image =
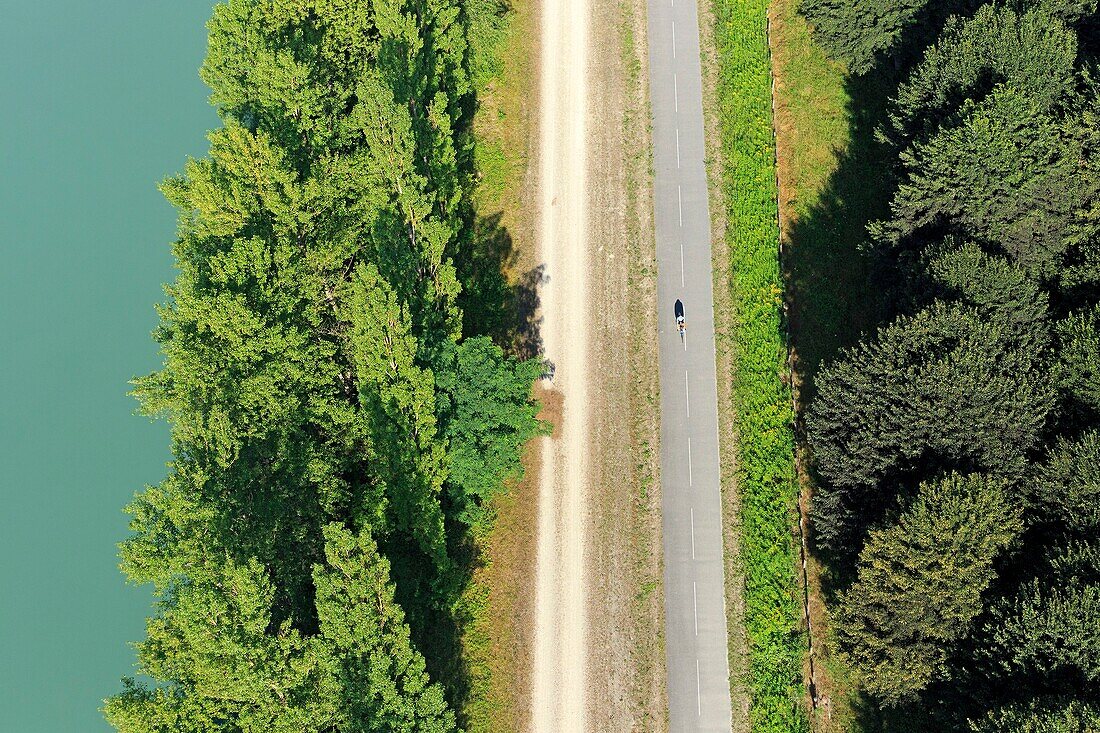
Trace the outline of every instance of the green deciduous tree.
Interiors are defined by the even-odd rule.
[[[124,733],[169,733],[230,730],[245,733],[306,733],[328,731],[367,733],[442,733],[455,730],[454,716],[445,703],[441,687],[428,681],[423,657],[412,647],[402,611],[394,600],[388,565],[367,531],[355,536],[335,523],[324,527],[325,561],[313,568],[319,633],[306,637],[286,622],[272,626],[275,590],[263,565],[253,560],[242,566],[232,562],[191,569],[191,579],[166,589],[163,614],[149,622],[147,639],[138,647],[142,672],[168,684],[151,687],[127,680],[124,692],[106,701],[106,718]]]
[[[1067,118],[1067,127],[1076,144],[1080,143],[1081,155],[1078,161],[1081,171],[1078,183],[1082,190],[1075,192],[1075,196],[1082,204],[1075,222],[1069,251],[1060,280],[1078,306],[1095,305],[1100,295],[1100,200],[1100,85],[1091,66],[1083,74],[1082,90],[1077,99],[1071,116]]]
[[[372,438],[371,470],[382,484],[393,513],[393,527],[412,536],[423,551],[441,570],[448,564],[440,495],[446,476],[446,448],[437,433],[434,378],[431,371],[415,365],[416,339],[411,335],[408,312],[399,305],[395,294],[372,264],[358,269],[349,289],[347,315],[350,325],[348,338],[362,403]]]
[[[912,700],[916,694],[945,673],[947,659],[982,610],[982,595],[995,577],[993,562],[1020,531],[1019,510],[1011,505],[1003,482],[979,475],[954,475],[922,485],[913,503],[887,528],[872,531],[860,556],[858,581],[842,595],[837,612],[837,637],[843,652],[860,673],[864,686],[882,702],[891,705]]]
[[[310,393],[331,392],[337,366],[333,363],[334,343],[312,337],[317,317],[314,290],[320,291],[322,276],[301,257],[295,235],[304,201],[296,176],[281,153],[265,135],[231,124],[211,134],[210,158],[189,162],[183,176],[166,181],[162,190],[180,212],[180,237],[173,249],[181,274],[168,290],[170,302],[159,310],[163,323],[155,334],[165,353],[165,369],[136,382],[136,391],[146,413],[169,415],[175,437],[187,445],[194,458],[226,467],[238,458],[244,444],[272,438],[290,425],[310,418]]]
[[[169,590],[162,603],[162,614],[148,622],[146,639],[138,646],[141,671],[167,684],[149,688],[129,679],[123,693],[107,700],[105,711],[108,721],[125,733],[166,733],[231,730],[253,733],[304,733],[329,730],[335,709],[314,644],[285,622],[272,628],[272,608],[275,592],[264,568],[256,561],[240,564],[214,559]]]
[[[442,733],[455,730],[455,718],[444,700],[442,688],[428,679],[423,657],[412,647],[401,607],[396,603],[387,560],[379,554],[374,539],[365,531],[355,535],[335,523],[325,527],[325,563],[317,565],[314,571],[320,629],[319,642],[326,672],[331,675],[338,693],[338,730],[356,733]]]
[[[448,731],[455,718],[425,669],[461,668],[458,659],[425,661],[417,647],[447,616],[467,574],[447,550],[462,543],[465,527],[444,514],[458,484],[448,478],[480,471],[468,490],[471,506],[515,476],[522,442],[539,429],[528,393],[539,366],[516,363],[485,343],[461,341],[454,259],[471,243],[473,168],[470,117],[476,105],[469,67],[481,65],[467,39],[488,44],[495,8],[479,1],[476,30],[462,0],[304,0],[300,2],[231,0],[215,7],[203,73],[225,125],[210,135],[210,152],[161,187],[179,212],[179,234],[173,250],[179,269],[155,335],[164,353],[164,368],[134,383],[144,412],[170,420],[174,456],[167,479],[137,496],[129,508],[133,533],[121,548],[123,570],[133,582],[152,584],[160,605],[140,648],[143,672],[158,681],[150,687],[131,681],[105,706],[108,719],[123,731]]]
[[[523,363],[507,356],[485,336],[463,341],[456,352],[456,366],[439,385],[447,401],[446,412],[449,455],[450,493],[456,516],[469,525],[477,521],[485,504],[502,489],[501,480],[517,478],[520,472],[520,448],[542,428],[536,419],[539,406],[530,399],[531,385],[543,369],[542,363],[534,359]]]
[[[458,202],[448,198],[440,201],[440,192],[432,189],[432,179],[422,171],[416,160],[424,152],[417,148],[414,119],[376,72],[366,72],[358,90],[363,100],[352,118],[361,127],[367,151],[367,167],[378,175],[380,190],[375,194],[382,197],[378,214],[367,235],[369,257],[409,311],[412,331],[419,341],[418,361],[425,366],[437,366],[447,341],[458,338],[461,320],[453,301],[459,290],[458,278],[446,252],[457,235],[458,222],[453,211]],[[453,149],[433,153],[454,157]]]

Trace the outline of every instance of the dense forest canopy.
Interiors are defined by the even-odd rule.
[[[210,135],[210,152],[162,186],[179,213],[179,234],[173,248],[179,274],[160,310],[164,368],[135,382],[142,409],[171,423],[174,459],[164,482],[139,494],[129,508],[133,536],[122,545],[123,570],[133,582],[152,583],[159,608],[138,648],[141,673],[154,684],[130,680],[104,707],[108,721],[125,733],[207,731],[454,731],[462,692],[455,678],[454,607],[471,568],[470,528],[491,520],[490,501],[520,472],[519,449],[540,427],[530,392],[541,365],[517,361],[463,320],[459,302],[464,284],[453,262],[463,259],[473,240],[474,140],[470,131],[477,90],[492,72],[503,12],[495,2],[468,0],[232,0],[216,7],[209,25],[209,53],[201,70],[224,125]]]
[[[888,216],[869,225],[865,248],[892,306],[892,315],[859,344],[841,351],[814,376],[815,398],[806,411],[807,434],[817,481],[811,516],[815,546],[829,564],[836,646],[854,670],[883,730],[1084,731],[1100,727],[1100,327],[1100,107],[1097,79],[1097,3],[1093,0],[802,0],[818,41],[855,76],[866,76],[894,90],[877,133],[894,158]]]

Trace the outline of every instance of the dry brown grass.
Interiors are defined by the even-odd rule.
[[[661,731],[667,729],[659,482],[659,399],[656,342],[656,269],[652,215],[652,186],[646,58],[644,0],[593,0],[592,74],[593,149],[589,158],[600,162],[593,174],[592,202],[594,254],[592,309],[600,314],[598,333],[591,348],[596,398],[592,407],[594,444],[591,500],[589,636],[591,643],[589,719],[596,731]]]
[[[534,593],[533,583],[536,541],[539,453],[533,442],[523,456],[524,476],[511,490],[494,500],[495,522],[487,533],[477,538],[481,564],[471,580],[468,594],[481,600],[478,612],[463,636],[463,646],[472,674],[471,694],[464,711],[471,733],[495,733],[521,730],[526,724],[532,651],[529,632],[533,615]],[[499,225],[511,239],[511,248],[502,263],[512,284],[537,265],[532,178],[529,165],[537,141],[535,128],[538,79],[538,4],[532,0],[511,0],[510,29],[502,57],[507,60],[499,75],[480,94],[474,130],[480,149],[478,162],[483,177],[474,201],[480,216],[499,216]],[[540,418],[558,425],[561,409],[554,394],[536,384],[534,396],[544,404]]]

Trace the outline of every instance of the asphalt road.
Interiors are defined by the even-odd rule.
[[[671,732],[732,730],[724,588],[711,259],[710,224],[704,156],[701,74],[696,0],[648,0],[649,73],[655,170],[654,193],[658,272],[662,499],[668,686]],[[682,302],[688,329],[683,341],[676,330],[674,310],[677,299]]]

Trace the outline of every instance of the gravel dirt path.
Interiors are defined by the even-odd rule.
[[[544,438],[540,475],[532,703],[534,733],[579,733],[586,729],[586,621],[585,550],[589,459],[587,359],[588,324],[596,317],[586,306],[589,251],[587,232],[586,180],[588,0],[552,0],[542,4],[538,239],[547,279],[541,293],[543,354],[554,366],[553,388],[561,394],[561,423],[554,438]]]
[[[538,0],[538,47],[537,140],[530,169],[530,202],[541,272],[537,323],[544,355],[555,366],[555,377],[541,384],[539,395],[556,431],[537,446],[537,531],[531,560],[530,653],[525,684],[529,714],[523,733],[660,733],[667,729],[664,656],[658,414],[656,291],[648,98],[645,0]]]

